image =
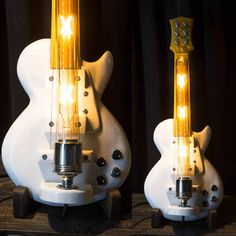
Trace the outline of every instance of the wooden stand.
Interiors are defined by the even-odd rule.
[[[121,195],[119,190],[117,189],[112,189],[114,190],[109,190],[109,191],[107,194],[107,195],[106,199],[102,200],[100,203],[101,206],[103,210],[106,214],[109,219],[114,220],[118,220],[120,217],[121,198]]]
[[[26,187],[18,186],[13,189],[13,213],[16,218],[24,218],[30,213],[31,209],[32,201],[29,196],[28,188]]]

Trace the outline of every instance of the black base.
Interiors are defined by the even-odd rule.
[[[25,218],[35,210],[37,209],[34,207],[38,204],[31,198],[27,187],[19,186],[18,186],[13,189],[13,213],[16,219],[17,218]],[[108,191],[107,196],[105,199],[98,203],[101,205],[101,206],[106,215],[107,215],[108,219],[114,220],[118,220],[120,217],[121,197],[120,191],[116,189]]]
[[[121,199],[121,194],[119,190],[118,189],[108,190],[107,196],[105,199],[100,202],[100,204],[103,210],[106,214],[109,219],[114,220],[118,220],[120,217]]]
[[[163,222],[163,216],[161,210],[158,208],[154,208],[153,210],[152,208],[151,219],[151,224],[152,228],[159,228]]]
[[[209,228],[212,229],[216,228],[218,224],[217,217],[217,211],[214,209],[209,209],[208,214],[207,218],[206,216],[206,221],[208,225]]]
[[[151,218],[151,222],[152,228],[160,228],[163,222],[163,216],[161,210],[157,208],[153,209],[152,208]],[[209,209],[209,211],[207,217],[205,219],[207,223],[209,228],[212,229],[216,228],[217,226],[217,211],[214,209]]]

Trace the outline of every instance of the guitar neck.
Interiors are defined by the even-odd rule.
[[[191,126],[191,114],[190,91],[190,83],[189,62],[189,58],[188,54],[181,54],[177,53],[175,54],[174,65],[174,136],[177,137],[190,137],[192,133]]]
[[[193,20],[189,18],[180,17],[170,20],[171,26],[171,43],[170,48],[174,53],[174,126],[173,135],[176,139],[175,152],[176,163],[178,163],[176,167],[179,176],[191,176],[190,149],[190,138],[192,134],[191,125],[191,117],[190,94],[190,77],[189,58],[189,54],[193,49],[191,38]]]
[[[191,126],[191,116],[190,93],[190,79],[189,58],[189,54],[193,49],[191,37],[192,30],[193,20],[189,18],[180,17],[170,20],[171,28],[171,41],[170,48],[174,53],[175,57],[174,58],[174,137],[190,137],[192,133]]]

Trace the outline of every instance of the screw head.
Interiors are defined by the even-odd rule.
[[[75,77],[76,80],[79,81],[81,80],[80,76]]]
[[[84,92],[84,96],[88,96],[89,93],[86,91]]]
[[[51,122],[49,122],[49,126],[52,127],[54,126],[54,124],[51,120]]]
[[[88,110],[86,109],[85,109],[82,111],[86,114],[88,114]]]
[[[54,81],[54,77],[52,76],[50,76],[49,79],[49,81]]]
[[[43,154],[42,157],[43,160],[47,160],[48,156],[45,154]]]

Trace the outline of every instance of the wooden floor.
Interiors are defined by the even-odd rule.
[[[151,209],[147,203],[143,194],[133,194],[133,206],[132,217],[129,215],[122,216],[121,221],[114,221],[108,220],[98,204],[94,204],[82,207],[73,207],[68,209],[64,218],[62,216],[62,208],[58,207],[52,207],[44,205],[39,205],[35,212],[34,212],[25,219],[15,219],[12,212],[12,190],[14,186],[8,177],[0,177],[0,236],[12,234],[23,235],[50,235],[54,234],[71,235],[82,235],[121,236],[131,235],[133,236],[144,235],[148,236],[161,235],[178,235],[182,236],[213,235],[217,236],[224,235],[236,235],[236,197],[229,196],[225,196],[220,208],[219,209],[219,227],[214,230],[210,230],[204,220],[201,220],[193,222],[186,222],[183,224],[176,222],[165,221],[162,227],[158,229],[152,229],[150,221]]]
[[[218,227],[214,230],[210,230],[205,220],[201,220],[190,222],[184,222],[184,225],[180,222],[176,222],[165,220],[161,228],[157,229],[153,229],[151,226],[151,218],[150,220],[151,213],[151,209],[147,203],[143,194],[134,194],[133,200],[132,221],[132,235],[148,236],[161,235],[168,235],[191,236],[207,235],[216,236],[221,236],[223,235],[228,236],[236,235],[236,197],[229,196],[225,196],[221,205],[218,210]]]

